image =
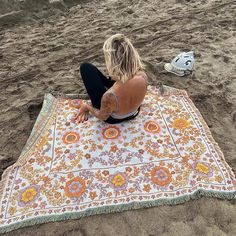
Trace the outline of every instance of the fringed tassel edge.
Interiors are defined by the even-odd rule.
[[[121,212],[129,210],[144,208],[148,208],[157,206],[166,205],[175,205],[183,203],[192,199],[198,199],[201,197],[213,197],[230,200],[235,199],[236,191],[232,192],[219,192],[202,190],[198,190],[191,195],[186,195],[179,197],[171,199],[160,199],[152,201],[144,202],[135,202],[126,204],[122,204],[115,206],[105,206],[86,210],[82,212],[76,212],[66,213],[58,215],[53,215],[38,217],[13,224],[8,226],[0,227],[0,234],[12,231],[23,227],[35,225],[49,222],[53,222],[66,220],[73,219],[77,219],[88,216],[100,214],[112,213]]]

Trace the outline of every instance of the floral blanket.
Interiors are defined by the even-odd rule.
[[[205,122],[185,91],[166,87],[164,95],[160,94],[158,88],[150,86],[138,116],[133,120],[119,124],[112,125],[99,121],[94,117],[90,117],[87,122],[80,124],[73,122],[72,117],[77,113],[82,100],[62,97],[56,98],[50,94],[46,94],[42,109],[38,117],[31,134],[17,162],[5,171],[0,186],[0,234],[21,227],[45,222],[72,219],[95,214],[124,211],[124,210],[163,205],[172,205],[182,203],[188,200],[202,196],[230,199],[235,198],[236,190],[236,183],[234,174],[225,160],[219,147],[213,139]]]

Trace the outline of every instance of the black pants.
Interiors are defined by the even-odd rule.
[[[82,79],[92,104],[94,108],[100,109],[101,105],[101,100],[104,93],[111,87],[112,87],[115,82],[109,77],[108,78],[101,73],[96,67],[89,63],[82,63],[80,67],[80,71]],[[139,109],[138,108],[138,113],[129,117],[121,119],[116,119],[110,116],[105,122],[112,124],[113,124],[132,119],[138,115],[139,111]]]

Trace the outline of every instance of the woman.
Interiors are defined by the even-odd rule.
[[[85,102],[82,103],[79,112],[74,119],[78,119],[78,122],[83,122],[88,119],[88,113],[90,113],[99,119],[108,123],[113,124],[132,119],[138,115],[140,108],[140,106],[144,98],[147,91],[147,74],[143,71],[144,67],[138,53],[128,38],[121,34],[115,34],[106,40],[104,44],[103,49],[107,69],[110,77],[106,77],[94,66],[88,63],[83,63],[80,67],[80,72],[86,89],[91,100],[92,106]]]

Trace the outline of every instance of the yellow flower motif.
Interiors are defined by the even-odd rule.
[[[25,202],[23,203],[28,203],[28,202],[33,200],[37,194],[37,190],[33,187],[29,187],[31,188],[26,189],[26,191],[22,193],[21,197],[21,201]]]
[[[124,176],[120,174],[117,174],[112,180],[112,182],[115,187],[119,187],[123,186],[126,182],[126,180]]]
[[[209,167],[205,165],[202,163],[198,163],[195,169],[200,172],[206,174],[210,173],[209,172]]]
[[[172,123],[173,128],[182,130],[190,127],[190,123],[187,119],[183,118],[176,118],[173,123],[173,125]]]

